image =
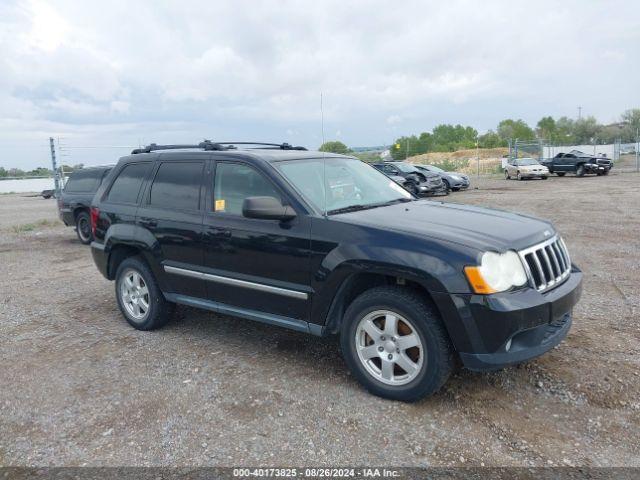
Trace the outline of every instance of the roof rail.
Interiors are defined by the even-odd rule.
[[[300,146],[293,146],[287,143],[278,144],[274,143],[252,142],[213,142],[209,140],[205,140],[197,144],[186,144],[164,145],[158,145],[153,143],[145,147],[135,149],[130,153],[134,154],[149,153],[153,151],[183,149],[202,149],[206,151],[214,151],[233,150],[238,148],[234,145],[246,145],[267,146],[271,148],[285,150],[308,150],[304,147]]]

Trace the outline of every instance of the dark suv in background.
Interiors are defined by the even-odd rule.
[[[512,213],[418,199],[375,169],[354,157],[307,151],[284,144],[241,149],[226,144],[205,142],[190,146],[149,146],[121,159],[94,197],[90,216],[95,239],[90,248],[97,267],[106,278],[115,281],[115,295],[123,316],[135,328],[148,331],[166,324],[175,304],[183,304],[318,335],[339,334],[342,353],[354,376],[372,392],[383,397],[411,401],[433,393],[444,384],[454,367],[457,356],[468,369],[489,370],[534,358],[553,348],[566,336],[572,321],[572,309],[581,295],[582,272],[571,263],[565,243],[550,222]]]
[[[90,167],[77,170],[71,173],[63,190],[58,200],[58,213],[60,218],[66,226],[74,226],[79,240],[84,244],[89,244],[93,239],[90,223],[90,206],[94,195],[113,166]]]

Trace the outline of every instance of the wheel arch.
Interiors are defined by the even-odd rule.
[[[442,316],[442,313],[430,289],[429,282],[419,277],[402,272],[390,270],[381,269],[375,272],[367,271],[353,272],[347,275],[338,288],[326,315],[323,331],[327,334],[337,334],[340,330],[344,315],[350,304],[360,295],[366,291],[378,286],[391,285],[399,285],[416,292],[422,296],[435,307],[436,311]]]

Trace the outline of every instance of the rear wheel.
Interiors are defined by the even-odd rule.
[[[584,176],[585,172],[585,170],[584,165],[579,165],[576,171],[576,174],[579,178],[580,177]]]
[[[398,287],[385,286],[374,288],[360,295],[347,309],[341,329],[341,347],[345,360],[356,379],[371,393],[386,398],[405,401],[416,401],[435,392],[446,382],[454,367],[454,355],[448,336],[435,309],[420,295],[410,290]]]
[[[145,262],[138,257],[129,257],[122,262],[117,269],[116,276],[115,288],[118,305],[123,315],[129,324],[139,330],[152,330],[162,327],[169,321],[174,305],[166,301],[151,271]]]
[[[548,177],[546,176],[541,176],[542,181],[543,180],[547,180]]]
[[[91,228],[90,219],[88,212],[82,211],[77,215],[76,220],[76,231],[78,238],[82,244],[87,245],[93,241],[93,236]]]
[[[508,180],[510,179],[510,174],[509,176],[508,170],[505,169],[505,179]]]

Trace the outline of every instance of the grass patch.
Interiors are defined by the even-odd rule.
[[[34,223],[30,223],[12,226],[12,231],[17,234],[29,232],[36,230],[38,228],[50,227],[53,226],[58,225],[58,222],[54,220],[43,219]]]

